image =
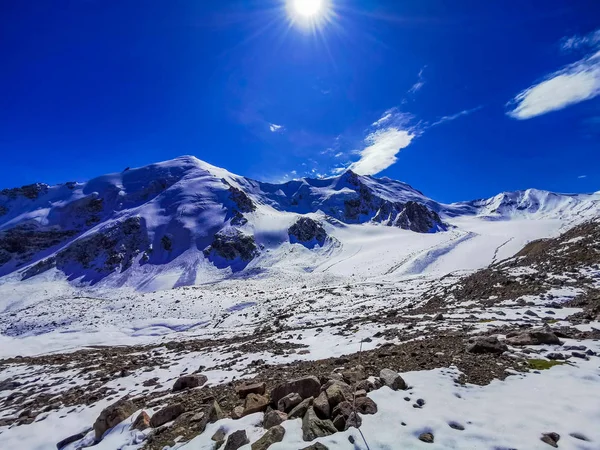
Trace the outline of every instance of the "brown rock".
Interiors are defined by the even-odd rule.
[[[296,393],[303,399],[310,397],[316,398],[319,394],[321,385],[318,378],[314,376],[309,376],[280,384],[272,390],[270,398],[274,405],[277,405],[280,399],[291,393]]]
[[[541,438],[541,441],[553,447],[558,448],[558,442],[560,439],[560,435],[557,433],[552,432],[550,433],[544,433]]]
[[[365,414],[373,414],[377,413],[378,409],[376,403],[371,399],[367,397],[360,397],[355,399],[355,406],[358,413]]]
[[[434,443],[434,437],[432,433],[423,433],[419,436],[419,440],[420,440],[427,443]]]
[[[130,430],[137,430],[142,431],[150,427],[150,416],[144,411],[142,411],[137,417],[134,421],[130,427]]]
[[[151,417],[150,422],[150,426],[156,428],[175,419],[181,415],[185,410],[184,406],[180,403],[170,405],[163,408],[158,411]]]
[[[207,379],[206,375],[198,374],[191,375],[186,375],[181,377],[177,379],[172,389],[173,392],[178,392],[186,389],[193,388],[201,386],[206,383]]]
[[[132,415],[137,409],[133,403],[128,400],[122,399],[105,408],[100,414],[94,423],[95,437],[96,441],[100,441],[104,433]]]
[[[337,432],[337,430],[330,420],[323,420],[318,418],[312,407],[310,407],[304,417],[302,422],[303,440],[306,441],[311,441],[319,437],[323,437],[328,436]]]
[[[346,400],[351,400],[353,395],[353,391],[351,387],[345,383],[337,381],[333,381],[325,391],[331,408],[335,407],[338,404]]]
[[[235,387],[236,392],[241,399],[245,399],[248,394],[252,393],[260,395],[264,395],[266,390],[266,383],[262,382],[261,383],[247,384],[239,385]]]
[[[264,396],[252,393],[247,395],[245,402],[243,416],[266,410],[266,409],[269,404],[269,400]]]
[[[407,386],[405,382],[401,376],[396,372],[392,370],[388,369],[382,369],[380,373],[380,377],[384,384],[389,387],[393,390],[406,390]]]
[[[243,417],[244,409],[244,407],[242,406],[237,406],[232,410],[231,415],[233,419],[238,419],[242,417]]]

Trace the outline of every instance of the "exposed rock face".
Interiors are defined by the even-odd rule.
[[[73,242],[66,248],[57,253],[56,258],[50,258],[39,263],[24,272],[23,279],[29,278],[51,267],[55,266],[69,276],[77,267],[82,272],[77,272],[78,274],[87,270],[92,271],[87,275],[92,279],[104,276],[118,269],[124,270],[131,266],[134,259],[140,252],[148,249],[150,244],[145,228],[144,218],[132,217],[121,222],[115,223],[88,237],[84,237]]]
[[[300,217],[288,230],[288,234],[290,237],[291,242],[298,242],[310,246],[310,244],[323,246],[328,236],[321,224],[314,220],[307,217]]]
[[[247,194],[236,187],[230,186],[229,190],[230,194],[230,198],[235,204],[239,212],[244,213],[248,213],[257,210],[254,204]]]
[[[78,231],[72,230],[62,231],[58,229],[41,229],[35,226],[22,225],[0,232],[0,267],[14,258],[19,265],[28,262],[36,253],[58,245],[74,235],[78,234]]]
[[[206,256],[217,255],[223,259],[231,261],[238,258],[244,261],[251,261],[259,252],[253,237],[243,233],[236,229],[235,231],[227,234],[221,232],[216,234],[211,245],[204,251]]]
[[[4,189],[0,191],[0,196],[5,196],[10,199],[13,200],[21,196],[31,200],[37,199],[39,197],[47,193],[49,186],[43,183],[34,183],[36,184],[26,185],[19,188]]]
[[[104,433],[118,424],[130,416],[136,411],[136,407],[131,401],[122,399],[104,409],[96,420],[93,426],[95,433],[95,437],[96,441],[101,440]]]

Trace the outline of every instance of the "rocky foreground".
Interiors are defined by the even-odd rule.
[[[369,298],[361,286],[344,286],[304,292],[305,301],[258,316],[252,330],[207,338],[164,339],[145,345],[90,347],[76,351],[9,358],[0,361],[0,448],[71,450],[92,447],[99,449],[291,449],[374,449],[378,448],[533,449],[556,448],[596,450],[600,447],[600,405],[600,238],[596,222],[575,228],[559,238],[532,243],[516,256],[466,276],[452,275],[420,285],[415,294],[398,302],[384,286],[369,287]],[[339,315],[316,323],[294,320],[326,300],[331,308],[343,296],[354,296],[356,311],[347,317]],[[417,285],[407,282],[407,291]]]

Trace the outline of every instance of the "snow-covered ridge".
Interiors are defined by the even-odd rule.
[[[172,160],[101,176],[84,183],[71,182],[53,186],[38,184],[0,191],[0,277],[11,274],[27,279],[57,269],[71,280],[95,283],[109,277],[113,285],[147,286],[166,272],[176,270],[177,276],[169,275],[168,286],[190,285],[200,281],[226,277],[240,272],[251,273],[284,264],[315,270],[329,261],[337,265],[336,257],[345,258],[354,241],[371,242],[374,249],[391,238],[394,245],[413,240],[429,252],[412,261],[407,253],[401,257],[414,266],[426,267],[461,244],[463,249],[477,234],[463,221],[477,218],[503,220],[555,220],[569,226],[599,214],[600,194],[558,194],[533,189],[500,194],[490,199],[445,205],[431,199],[407,184],[387,178],[360,176],[350,171],[325,179],[299,179],[280,184],[265,183],[236,175],[191,156],[183,156]],[[419,233],[433,234],[454,230],[447,238],[418,237]],[[399,231],[387,232],[366,230],[370,226],[386,226]],[[300,243],[290,230],[307,238]],[[398,261],[383,271],[397,271]],[[382,238],[370,239],[372,233]],[[361,244],[359,252],[366,252]]]

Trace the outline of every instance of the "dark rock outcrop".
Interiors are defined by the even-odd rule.
[[[203,253],[208,257],[216,255],[226,260],[232,261],[239,258],[243,261],[250,261],[259,253],[254,238],[239,231],[235,230],[234,232],[226,233],[220,232],[215,235],[212,243]]]
[[[328,236],[325,230],[319,222],[307,217],[301,217],[288,229],[288,233],[291,242],[298,242],[310,247],[316,245],[323,246]]]

